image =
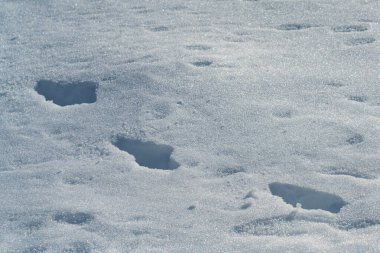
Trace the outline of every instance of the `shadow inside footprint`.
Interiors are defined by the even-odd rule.
[[[186,49],[191,50],[206,51],[211,49],[211,47],[210,46],[198,44],[193,44],[195,45],[190,45],[186,46]]]
[[[349,99],[350,100],[363,103],[364,102],[365,102],[369,99],[365,96],[350,96]]]
[[[352,46],[356,46],[368,44],[374,43],[376,41],[375,38],[369,37],[365,37],[361,38],[355,38],[347,41],[346,44],[347,45]]]
[[[270,190],[273,195],[281,197],[286,203],[290,204],[295,208],[299,202],[303,209],[321,209],[333,213],[339,213],[341,208],[347,204],[342,198],[333,194],[314,190],[309,188],[301,187],[295,185],[289,184],[276,183],[272,183],[268,186]]]
[[[324,170],[324,173],[331,175],[340,176],[350,176],[355,178],[368,179],[368,180],[372,179],[376,179],[376,177],[372,175],[357,169],[351,168],[342,167],[330,166]]]
[[[222,177],[228,176],[238,173],[245,172],[244,168],[240,167],[223,167],[225,168],[221,168],[217,170],[217,174]]]
[[[31,247],[30,247],[26,249],[23,251],[21,252],[24,253],[40,253],[48,251],[46,250],[48,249],[44,246],[33,246]]]
[[[290,215],[279,216],[275,217],[257,219],[250,222],[239,225],[233,227],[233,232],[240,234],[251,234],[257,236],[293,236],[298,235],[306,233],[301,230],[290,231],[291,223],[294,217],[291,213]]]
[[[362,229],[373,226],[380,225],[380,220],[370,219],[359,219],[361,220],[346,221],[342,221],[337,224],[337,227],[342,230],[343,230]]]
[[[165,26],[159,26],[149,29],[154,32],[160,32],[169,31],[169,28]]]
[[[89,243],[80,241],[78,241],[71,243],[69,246],[64,248],[64,252],[67,253],[89,253],[91,252],[91,248]]]
[[[94,220],[95,217],[91,214],[82,212],[57,212],[53,217],[54,221],[71,224],[76,225],[80,225],[88,223]]]
[[[130,139],[122,137],[117,137],[115,141],[113,141],[113,145],[120,149],[120,150],[125,151],[134,156],[137,163],[141,166],[147,167],[153,169],[172,170],[177,169],[180,165],[175,160],[171,159],[171,155],[174,149],[171,146],[162,144],[156,144],[150,141],[146,142],[134,139]]]
[[[283,24],[277,27],[278,30],[286,30],[284,31],[298,30],[307,29],[313,27],[309,24],[301,23],[290,23],[288,24]]]
[[[48,80],[40,80],[35,87],[36,92],[41,95],[44,96],[47,101],[51,101],[56,104],[60,106],[65,106],[77,104],[88,103],[93,103],[97,101],[96,91],[98,87],[98,83],[88,81],[84,82],[75,82],[71,83],[61,82],[56,82]]]
[[[347,143],[351,145],[353,145],[361,143],[364,141],[364,137],[360,134],[354,134],[354,135],[346,140]]]
[[[338,32],[362,32],[367,30],[369,29],[365,26],[361,25],[344,25],[340,26],[337,26],[332,28],[333,31]]]
[[[209,66],[214,62],[206,60],[205,60],[203,61],[197,61],[192,63],[194,66],[199,67],[204,67]]]

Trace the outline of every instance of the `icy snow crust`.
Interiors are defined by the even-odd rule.
[[[380,1],[372,0],[257,0],[162,1],[132,0],[81,1],[67,0],[0,0],[0,252],[74,252],[78,253],[119,252],[379,252],[380,224]],[[38,92],[41,81],[47,85],[42,90],[57,98],[61,104]],[[58,89],[64,87],[70,99]]]

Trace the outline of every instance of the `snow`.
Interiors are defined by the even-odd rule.
[[[380,2],[375,0],[208,0],[138,0],[75,1],[71,0],[0,0],[0,200],[0,252],[12,253],[59,252],[91,253],[152,252],[379,252],[380,224],[380,85]]]

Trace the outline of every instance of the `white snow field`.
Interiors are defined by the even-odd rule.
[[[16,0],[0,0],[0,253],[228,252],[317,252],[380,252],[380,0]]]

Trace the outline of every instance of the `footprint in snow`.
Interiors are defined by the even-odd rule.
[[[333,31],[336,32],[360,32],[367,31],[368,29],[368,27],[363,25],[340,25],[342,26],[337,26],[332,28]]]
[[[46,252],[48,250],[47,247],[40,245],[35,245],[37,246],[32,246],[27,248],[22,251],[22,253],[39,253]]]
[[[353,135],[345,141],[349,144],[352,145],[354,145],[359,144],[363,142],[364,141],[364,137],[360,134],[355,134]]]
[[[71,243],[67,246],[65,246],[63,252],[72,253],[90,253],[91,251],[91,246],[89,243],[81,241],[76,241],[72,243]]]
[[[291,118],[293,115],[293,111],[289,109],[277,109],[272,112],[272,114],[273,116],[279,118]]]
[[[181,165],[171,158],[171,155],[174,150],[171,146],[162,144],[157,144],[153,142],[149,141],[146,142],[135,139],[131,139],[118,136],[112,143],[119,149],[123,151],[127,152],[135,157],[136,162],[141,166],[147,167],[153,169],[172,170],[176,169]]]
[[[81,225],[89,223],[95,219],[95,218],[92,214],[83,212],[58,212],[53,216],[53,220],[60,223],[65,223],[75,225]]]
[[[362,103],[367,101],[368,99],[366,96],[352,95],[347,98],[352,101],[354,101]]]
[[[278,26],[277,29],[280,30],[288,31],[299,30],[307,29],[312,27],[312,25],[305,23],[289,23],[287,24],[283,24]]]
[[[194,45],[190,45],[186,46],[186,49],[190,50],[201,51],[206,51],[211,49],[211,47],[206,45],[198,44],[192,44]]]
[[[342,207],[348,204],[340,197],[336,195],[330,193],[318,191],[313,189],[298,186],[290,184],[285,184],[276,182],[270,184],[269,187],[270,190],[273,195],[280,197],[288,204],[291,204],[294,208],[300,203],[303,209],[319,209],[327,211],[333,213],[339,213]]]
[[[205,67],[209,66],[213,64],[213,62],[208,60],[205,60],[201,61],[197,61],[192,63],[194,66],[199,67]]]
[[[92,103],[96,102],[97,98],[96,92],[98,87],[98,83],[93,82],[89,81],[81,82],[56,82],[48,80],[40,80],[35,87],[35,91],[39,94],[45,97],[46,101],[51,101],[56,104],[60,106],[65,106],[77,104],[88,103]]]
[[[375,38],[371,37],[363,37],[359,38],[354,38],[347,41],[346,42],[345,44],[349,46],[358,46],[368,44],[374,43],[376,40]]]
[[[156,26],[158,27],[154,27],[150,29],[152,32],[162,32],[169,31],[169,28],[165,26]]]
[[[348,176],[356,178],[364,179],[368,179],[368,180],[372,179],[376,179],[376,177],[372,175],[366,173],[359,169],[349,168],[345,167],[331,166],[325,169],[324,169],[323,173],[334,176]]]

